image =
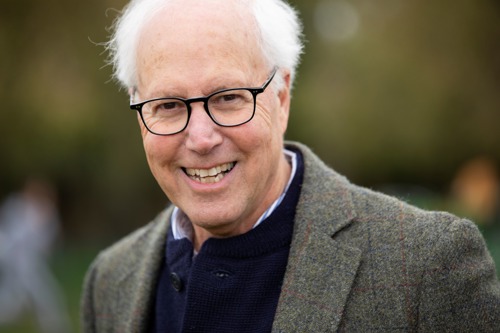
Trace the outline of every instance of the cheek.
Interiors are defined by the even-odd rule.
[[[264,145],[269,144],[272,139],[272,135],[275,130],[273,125],[274,121],[268,112],[264,109],[258,108],[254,117],[250,122],[243,126],[238,127],[234,128],[240,130],[238,136],[240,144],[247,148],[244,150],[254,150],[258,147],[262,147]]]
[[[173,142],[168,140],[173,138],[155,136],[148,132],[143,138],[143,144],[148,165],[152,174],[160,187],[166,195],[170,198],[172,194],[176,192],[177,185],[175,181],[176,167],[175,159],[176,159],[175,153],[178,148],[172,145]]]
[[[281,131],[281,127],[280,120],[278,116],[263,108],[259,108],[256,112],[255,118],[245,126],[235,127],[238,131],[237,135],[232,137],[231,141],[235,143],[240,151],[246,152],[247,156],[251,156],[251,160],[258,164],[268,164],[267,160],[272,156],[276,156],[276,151],[281,151],[283,147],[283,135]]]
[[[150,140],[146,135],[143,139],[143,144],[147,160],[149,166],[151,171],[156,179],[159,180],[159,172],[163,163],[162,158],[161,160],[161,155],[158,150],[157,145],[154,144],[154,140]]]
[[[268,98],[260,104],[257,104],[257,108],[255,117],[259,118],[259,124],[263,133],[267,133],[267,135],[265,134],[267,140],[274,140],[279,139],[280,142],[285,133],[287,127],[288,119],[288,114],[284,108],[280,104],[277,99]]]
[[[151,134],[147,130],[143,131],[143,145],[149,166],[156,177],[160,175],[158,173],[165,170],[164,168],[168,165],[172,158],[169,153],[175,151],[175,149],[172,145],[172,140],[168,141],[172,138],[158,136]]]
[[[280,127],[279,122],[280,115],[279,113],[280,111],[278,106],[275,101],[268,98],[257,101],[256,107],[255,116],[259,125],[267,129],[270,129],[274,131]]]

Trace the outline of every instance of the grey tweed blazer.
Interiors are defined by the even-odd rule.
[[[474,224],[446,213],[423,211],[396,199],[353,185],[325,165],[305,145],[288,143],[303,152],[305,166],[304,181],[297,209],[293,239],[281,294],[273,326],[273,332],[500,332],[500,286],[491,257],[480,234]],[[155,287],[161,262],[164,256],[164,247],[171,207],[160,215],[152,222],[101,253],[87,273],[82,301],[82,316],[84,332],[111,333],[146,332],[154,307]]]

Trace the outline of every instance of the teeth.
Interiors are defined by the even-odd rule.
[[[211,176],[216,176],[219,172],[218,173],[217,168],[212,168],[208,170],[208,175]]]
[[[234,162],[230,163],[223,164],[209,169],[185,169],[186,174],[188,174],[191,178],[196,180],[202,183],[213,183],[218,182],[224,178],[226,172],[234,168],[235,163]]]

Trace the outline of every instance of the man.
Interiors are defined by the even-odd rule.
[[[500,285],[495,275],[494,264],[476,227],[471,223],[445,213],[425,212],[395,199],[355,186],[326,166],[304,145],[283,141],[289,115],[290,91],[301,51],[300,23],[294,10],[280,0],[136,0],[131,3],[119,21],[111,44],[117,76],[130,93],[131,108],[137,111],[146,155],[152,173],[172,204],[152,222],[100,254],[87,274],[83,299],[84,332],[367,332],[371,331],[452,332],[498,332],[500,325]]]

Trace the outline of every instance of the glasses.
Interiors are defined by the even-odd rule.
[[[242,125],[248,122],[254,117],[256,106],[256,99],[257,95],[263,93],[274,77],[278,68],[274,68],[269,77],[261,87],[249,88],[234,88],[221,90],[204,97],[199,97],[187,99],[175,97],[156,98],[130,105],[130,109],[138,111],[145,126],[152,134],[165,136],[176,134],[183,131],[188,125],[192,111],[191,104],[202,101],[206,112],[215,124],[225,127],[233,127]]]

